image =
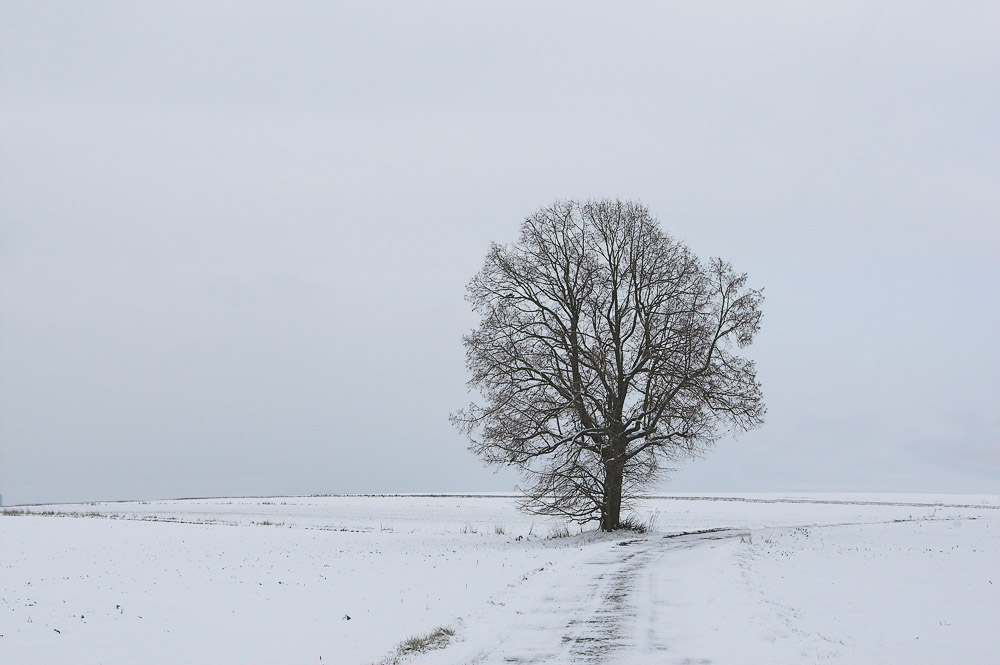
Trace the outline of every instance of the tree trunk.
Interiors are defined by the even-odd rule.
[[[606,531],[613,531],[619,529],[622,498],[623,472],[623,465],[617,461],[610,461],[605,463],[605,474],[604,493],[601,520],[601,530]]]

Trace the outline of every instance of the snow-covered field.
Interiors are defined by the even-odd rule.
[[[655,530],[646,534],[565,531],[563,523],[519,514],[511,497],[449,495],[185,500],[7,508],[0,518],[0,663],[393,663],[801,663],[1000,663],[1000,501],[996,496],[930,495],[673,495],[646,499],[638,512],[640,519],[654,518]],[[428,651],[405,654],[397,649],[403,639],[430,635],[441,628]]]

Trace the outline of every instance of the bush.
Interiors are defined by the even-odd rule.
[[[630,531],[641,534],[647,533],[651,530],[652,520],[648,523],[643,522],[633,515],[629,515],[624,519],[620,521],[619,526],[620,530]]]

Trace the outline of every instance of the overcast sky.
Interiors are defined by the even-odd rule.
[[[6,503],[217,495],[512,490],[517,476],[484,469],[446,418],[468,401],[461,335],[475,324],[463,292],[492,242],[513,242],[524,217],[559,198],[621,197],[643,200],[668,232],[704,257],[722,255],[766,290],[763,329],[753,349],[770,412],[763,428],[720,444],[704,459],[687,464],[658,489],[666,491],[1000,491],[1000,4],[994,3],[670,3],[488,3],[3,2],[0,8],[0,489]]]

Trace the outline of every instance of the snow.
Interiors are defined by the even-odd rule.
[[[447,647],[401,658],[401,662],[441,664],[474,662],[711,663],[769,662],[896,663],[1000,662],[1000,643],[993,628],[1000,611],[1000,500],[992,495],[793,495],[671,495],[643,500],[637,515],[656,524],[649,534],[573,532],[569,538],[549,538],[564,523],[520,514],[512,497],[483,495],[302,497],[135,502],[14,508],[0,518],[0,663],[183,663],[389,663],[399,642],[447,626],[456,631]]]

